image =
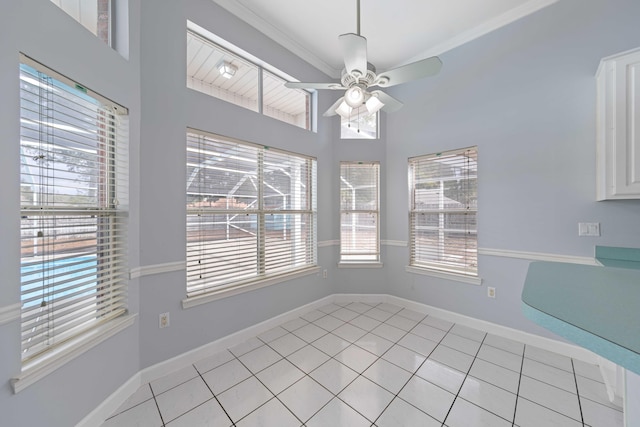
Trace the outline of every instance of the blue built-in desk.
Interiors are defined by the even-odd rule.
[[[640,270],[632,268],[625,268],[549,262],[532,262],[529,267],[522,295],[524,314],[533,321],[559,335],[606,358],[635,373],[640,375]]]

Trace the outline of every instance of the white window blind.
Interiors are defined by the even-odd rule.
[[[341,262],[378,262],[380,258],[379,231],[379,183],[380,165],[376,162],[340,162],[340,258]]]
[[[22,351],[23,367],[35,363],[60,344],[82,337],[84,333],[126,312],[127,280],[126,251],[126,222],[128,203],[127,181],[128,165],[126,109],[109,102],[26,57],[22,57],[20,68],[20,118],[21,124],[20,147]]]
[[[187,132],[187,149],[187,296],[194,296],[236,287],[250,282],[304,269],[316,265],[316,161],[312,158],[203,133]]]
[[[471,276],[477,276],[477,147],[463,149],[417,157],[409,159],[410,219],[410,265],[428,268]]]

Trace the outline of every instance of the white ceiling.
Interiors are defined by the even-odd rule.
[[[519,19],[559,0],[361,0],[361,35],[368,39],[368,58],[376,67],[379,72],[442,53]],[[356,32],[356,0],[212,0],[332,77],[339,77],[343,65],[337,35]]]

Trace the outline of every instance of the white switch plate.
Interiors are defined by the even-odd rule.
[[[579,236],[600,236],[600,224],[598,223],[582,223],[582,222],[578,224],[579,226]]]
[[[493,287],[488,287],[487,290],[487,296],[490,298],[495,298],[496,296],[496,289]]]

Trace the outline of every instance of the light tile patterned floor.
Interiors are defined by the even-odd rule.
[[[537,348],[386,303],[374,305],[354,302],[326,305],[236,346],[143,386],[124,403],[102,426],[196,427],[200,426],[351,427],[433,426],[438,427],[514,426],[525,427],[566,426],[611,427],[622,426],[623,413],[609,402],[597,367]]]

